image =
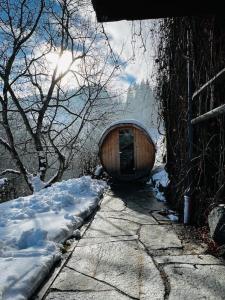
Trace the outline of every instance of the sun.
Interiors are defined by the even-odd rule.
[[[57,66],[57,71],[58,75],[62,74],[67,71],[71,67],[72,59],[72,54],[70,51],[66,50],[66,52],[65,50],[61,56],[56,52],[49,53],[46,58],[49,65],[50,70],[53,71]]]

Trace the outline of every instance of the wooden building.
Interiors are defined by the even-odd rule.
[[[132,120],[126,120],[111,124],[103,133],[99,142],[99,154],[101,163],[106,172],[113,178],[120,181],[129,181],[147,178],[149,176],[155,160],[155,146],[147,130],[140,124]]]

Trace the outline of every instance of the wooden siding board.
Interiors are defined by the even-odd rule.
[[[149,142],[144,134],[140,131],[136,129],[135,130],[135,141],[136,145],[135,150],[136,148],[136,166],[137,170],[149,169],[152,165],[152,160],[154,160],[153,151],[153,145],[149,143]]]
[[[119,166],[118,161],[119,150],[118,149],[118,136],[117,138],[118,133],[117,131],[113,131],[107,136],[102,146],[101,152],[102,160],[103,164],[107,170],[113,173],[117,173],[118,171]]]
[[[128,179],[128,180],[140,175],[147,175],[153,167],[155,156],[155,150],[154,145],[150,142],[148,137],[141,130],[134,126],[130,126],[124,125],[126,126],[118,126],[118,128],[114,128],[105,138],[101,146],[100,152],[102,164],[111,176],[117,177],[117,179]],[[134,148],[135,168],[136,170],[135,175],[124,176],[120,175],[120,165],[119,142],[119,130],[123,128],[132,128],[134,136]]]

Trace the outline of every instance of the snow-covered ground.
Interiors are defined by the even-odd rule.
[[[73,235],[74,231],[83,223],[84,218],[88,216],[96,207],[99,201],[101,195],[106,187],[105,181],[92,180],[89,176],[79,178],[63,181],[30,196],[22,197],[0,204],[0,299],[8,300],[9,299],[18,300],[27,299],[33,292],[47,274],[53,265],[61,256],[60,249],[61,243]]]

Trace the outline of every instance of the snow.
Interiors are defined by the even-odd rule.
[[[96,176],[100,176],[103,170],[103,169],[102,165],[98,165],[95,170],[94,175]]]
[[[166,146],[165,137],[164,135],[159,133],[157,129],[152,128],[151,130],[150,128],[150,133],[152,138],[155,143],[156,147],[156,154],[155,163],[154,167],[152,171],[152,177],[149,183],[152,183],[154,187],[153,190],[156,198],[160,201],[165,202],[166,200],[164,192],[169,183],[169,180],[167,172],[165,170],[164,157],[166,154]]]
[[[4,139],[0,137],[0,139],[1,143],[5,145],[10,148],[10,146],[8,142]]]
[[[0,188],[6,184],[8,180],[7,178],[0,178]]]
[[[154,143],[155,141],[156,151],[155,166],[159,166],[163,164],[164,160],[164,156],[166,155],[166,146],[165,139],[164,135],[161,135],[156,133],[151,135],[153,139]]]
[[[118,120],[110,124],[107,128],[107,129],[115,126],[121,124],[133,124],[137,126],[142,128],[148,132],[148,131],[147,127],[146,127],[139,121],[135,119],[126,119],[122,120]]]
[[[166,209],[162,209],[161,211],[158,211],[158,215],[159,214],[165,217],[173,222],[178,222],[179,218],[178,214],[174,211],[170,209],[164,208]]]
[[[146,127],[137,120],[135,119],[127,119],[123,120],[118,120],[112,123],[103,131],[99,140],[99,146],[102,142],[102,141],[107,133],[114,127],[121,124],[130,124],[137,125],[135,126],[142,128],[151,138],[151,130]],[[154,140],[152,138],[152,140],[154,144]]]
[[[179,219],[177,215],[173,214],[168,214],[167,216],[170,220],[174,222],[178,222]]]
[[[156,182],[156,186],[159,187],[159,185],[164,186],[162,187],[167,187],[167,186],[169,182],[168,174],[167,173],[163,167],[162,169],[155,173],[152,177],[155,182]]]
[[[166,200],[164,193],[164,189],[168,186],[169,182],[168,174],[167,173],[164,168],[164,166],[161,166],[153,172],[152,178],[153,186],[154,184],[154,189],[155,197],[160,201],[161,201],[165,202]]]
[[[79,232],[76,228],[80,227],[84,220],[94,209],[97,205],[100,197],[106,187],[106,182],[95,180],[88,176],[85,176],[80,178],[63,181],[40,191],[30,196],[22,197],[0,204],[0,269],[5,271],[0,273],[0,299],[9,300],[20,300],[29,298],[49,272],[55,262],[60,259],[61,255],[60,249],[63,243],[70,237],[79,236]]]
[[[1,175],[9,173],[16,174],[18,174],[19,176],[20,172],[19,171],[12,169],[6,169],[0,173],[2,174]]]
[[[45,183],[40,179],[40,175],[39,174],[35,176],[31,174],[28,175],[28,176],[30,184],[32,185],[33,189],[34,192],[38,192],[43,189],[46,185],[46,183]]]

